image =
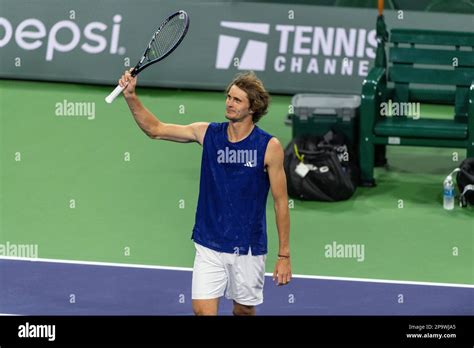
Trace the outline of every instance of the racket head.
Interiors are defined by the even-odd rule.
[[[132,72],[132,76],[136,76],[140,72],[150,65],[162,60],[172,53],[180,44],[182,42],[188,31],[189,25],[189,17],[186,11],[182,10],[179,10],[166,18],[154,33],[145,50],[140,60],[133,70]]]

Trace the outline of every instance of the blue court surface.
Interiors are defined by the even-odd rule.
[[[0,313],[26,315],[192,315],[191,298],[192,269],[152,266],[107,264],[54,260],[20,260],[0,258]],[[262,315],[468,315],[474,315],[474,285],[403,282],[364,279],[348,279],[295,275],[291,283],[284,287],[276,287],[269,273],[265,279],[264,303],[257,307],[257,314]],[[231,315],[232,301],[223,298],[218,312],[223,315]]]

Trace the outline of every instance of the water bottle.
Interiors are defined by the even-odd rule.
[[[448,175],[444,181],[443,186],[443,206],[445,210],[453,210],[454,208],[454,186],[453,179],[451,175]]]

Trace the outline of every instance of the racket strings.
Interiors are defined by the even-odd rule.
[[[174,48],[184,34],[186,30],[186,19],[179,16],[175,16],[168,21],[154,36],[150,43],[148,53],[147,51],[146,57],[148,61],[152,61],[161,58]]]

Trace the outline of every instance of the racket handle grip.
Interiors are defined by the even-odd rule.
[[[124,90],[124,87],[122,87],[119,85],[117,85],[117,86],[105,99],[106,102],[110,104],[111,103],[112,103],[117,96]]]

